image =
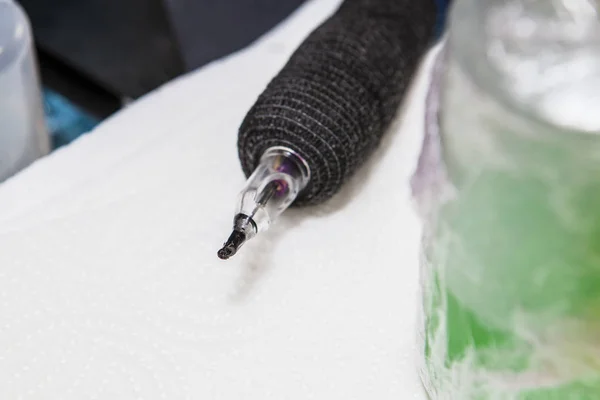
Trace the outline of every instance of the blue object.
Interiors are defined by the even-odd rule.
[[[89,114],[63,96],[48,88],[44,88],[43,92],[44,104],[47,125],[52,139],[53,148],[55,149],[70,143],[82,135],[92,130],[100,121]]]
[[[436,29],[436,36],[439,38],[442,34],[444,30],[447,11],[451,0],[435,0],[438,10]]]

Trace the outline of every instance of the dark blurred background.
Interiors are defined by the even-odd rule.
[[[305,0],[19,0],[31,20],[36,43],[51,130],[65,130],[55,134],[57,147],[68,141],[79,130],[86,130],[116,111],[125,103],[145,94],[171,79],[245,47],[290,15]]]

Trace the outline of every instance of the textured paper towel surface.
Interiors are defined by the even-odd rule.
[[[425,73],[420,77],[406,116],[390,132],[371,163],[334,199],[323,207],[288,211],[268,233],[248,244],[235,259],[221,263],[215,252],[229,233],[234,201],[244,181],[235,147],[238,124],[256,97],[307,33],[335,9],[338,0],[311,1],[288,21],[249,49],[164,87],[100,126],[94,133],[38,163],[0,187],[0,393],[1,399],[424,399],[415,366],[418,225],[410,205],[408,185],[421,138]]]

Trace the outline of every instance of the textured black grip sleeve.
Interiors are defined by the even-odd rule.
[[[312,175],[309,185],[300,195],[295,204],[300,205],[318,204],[330,198],[373,152],[394,116],[421,58],[433,40],[437,12],[434,0],[346,0],[335,13],[312,33],[293,54],[288,62],[262,93],[245,118],[240,128],[238,142],[239,155],[245,175],[251,175],[265,149],[275,145],[286,145],[301,154],[309,164]]]

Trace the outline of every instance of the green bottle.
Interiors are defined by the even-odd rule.
[[[596,0],[456,0],[450,15],[449,28],[428,101],[427,131],[419,164],[412,183],[414,194],[424,223],[421,263],[422,280],[421,375],[431,400],[600,400],[600,3]]]

